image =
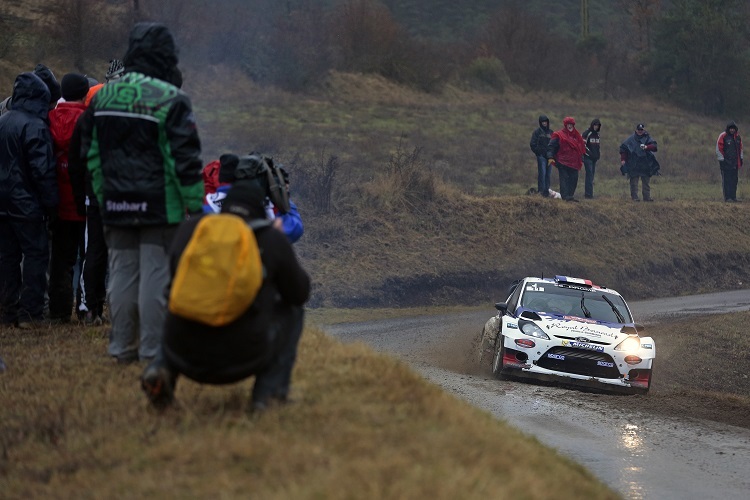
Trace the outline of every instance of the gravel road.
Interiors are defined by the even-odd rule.
[[[687,417],[675,419],[634,411],[614,410],[608,402],[611,398],[624,396],[601,394],[581,400],[579,390],[514,381],[499,381],[492,378],[488,370],[481,369],[470,360],[473,341],[494,310],[489,308],[486,312],[478,312],[354,323],[323,327],[326,331],[346,342],[363,341],[380,351],[394,354],[407,362],[428,379],[470,403],[489,412],[580,463],[628,499],[705,499],[750,498],[750,430]],[[635,319],[644,324],[697,314],[701,315],[750,309],[750,290],[735,291],[629,303]]]

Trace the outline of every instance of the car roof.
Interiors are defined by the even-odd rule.
[[[520,281],[527,283],[539,283],[550,284],[569,288],[594,291],[592,290],[600,291],[621,297],[621,295],[616,291],[607,287],[594,284],[591,280],[584,279],[558,275],[551,278],[527,277]]]

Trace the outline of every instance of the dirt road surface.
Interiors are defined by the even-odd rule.
[[[323,327],[326,331],[346,342],[363,341],[377,350],[394,354],[407,362],[428,379],[470,403],[489,412],[585,466],[603,481],[629,499],[705,499],[750,498],[750,430],[690,417],[690,408],[685,408],[685,417],[675,418],[638,411],[626,411],[627,404],[612,405],[612,398],[626,398],[630,396],[582,393],[578,390],[516,381],[500,381],[493,379],[489,371],[478,367],[471,359],[472,344],[485,322],[495,311],[488,307],[487,312],[479,312],[355,323]],[[693,315],[750,310],[750,290],[736,291],[629,303],[637,321],[645,324]]]

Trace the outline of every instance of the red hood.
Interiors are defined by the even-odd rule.
[[[86,110],[85,104],[76,102],[64,102],[59,104],[56,108],[49,113],[50,129],[56,151],[63,151],[67,153],[71,137],[76,123],[81,114]]]

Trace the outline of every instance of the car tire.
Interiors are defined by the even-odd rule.
[[[486,331],[486,327],[483,327],[477,343],[477,353],[476,360],[479,366],[482,367],[489,364],[488,361],[488,357],[486,353],[487,348]]]
[[[503,365],[503,360],[505,352],[504,341],[504,337],[502,334],[498,333],[496,340],[494,349],[494,353],[492,365],[492,372],[496,379],[501,379],[501,380],[506,378],[506,372]]]

